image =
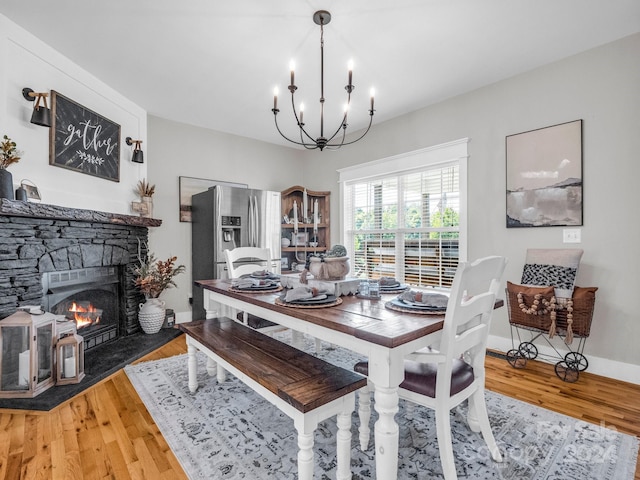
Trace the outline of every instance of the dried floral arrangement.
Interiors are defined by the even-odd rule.
[[[135,192],[141,197],[146,197],[144,196],[152,197],[155,192],[155,185],[152,185],[144,179],[138,182]]]
[[[3,135],[3,140],[0,144],[0,169],[5,169],[9,166],[13,164],[18,162],[21,158],[22,152],[18,151],[16,147],[16,143],[10,139],[7,135]]]
[[[134,276],[135,274],[134,283],[147,298],[158,298],[161,293],[167,288],[176,286],[174,279],[175,276],[185,271],[185,265],[174,265],[178,258],[175,256],[170,257],[165,261],[157,260],[153,253],[148,254],[145,259],[139,252],[139,265],[133,268]]]

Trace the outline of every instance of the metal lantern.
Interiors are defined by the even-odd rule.
[[[57,365],[57,381],[57,385],[62,385],[79,383],[85,377],[84,368],[84,338],[76,333],[72,333],[59,339],[55,346]]]
[[[55,328],[56,316],[50,313],[32,314],[23,311],[19,311],[0,321],[0,398],[25,398],[34,397],[54,385],[54,359],[53,355],[55,336]]]

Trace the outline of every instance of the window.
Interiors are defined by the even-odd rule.
[[[393,277],[410,285],[450,287],[459,261],[465,258],[466,218],[466,140],[419,151],[402,156],[340,170],[343,212],[343,238],[350,255],[351,276],[367,278]]]

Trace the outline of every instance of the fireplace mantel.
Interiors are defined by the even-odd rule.
[[[63,207],[54,205],[20,201],[5,199],[0,199],[0,215],[60,220],[80,221],[87,222],[97,222],[107,224],[111,224],[148,227],[159,227],[163,220],[136,216],[73,208]]]

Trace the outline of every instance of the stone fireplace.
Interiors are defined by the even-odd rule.
[[[89,323],[80,327],[79,333],[87,336],[87,349],[140,330],[137,315],[138,306],[145,298],[134,288],[131,267],[137,263],[139,248],[143,254],[148,237],[148,227],[159,226],[162,221],[148,218],[0,199],[0,320],[26,305],[40,305],[50,312],[74,316],[73,310],[84,309],[89,312],[79,312]]]

